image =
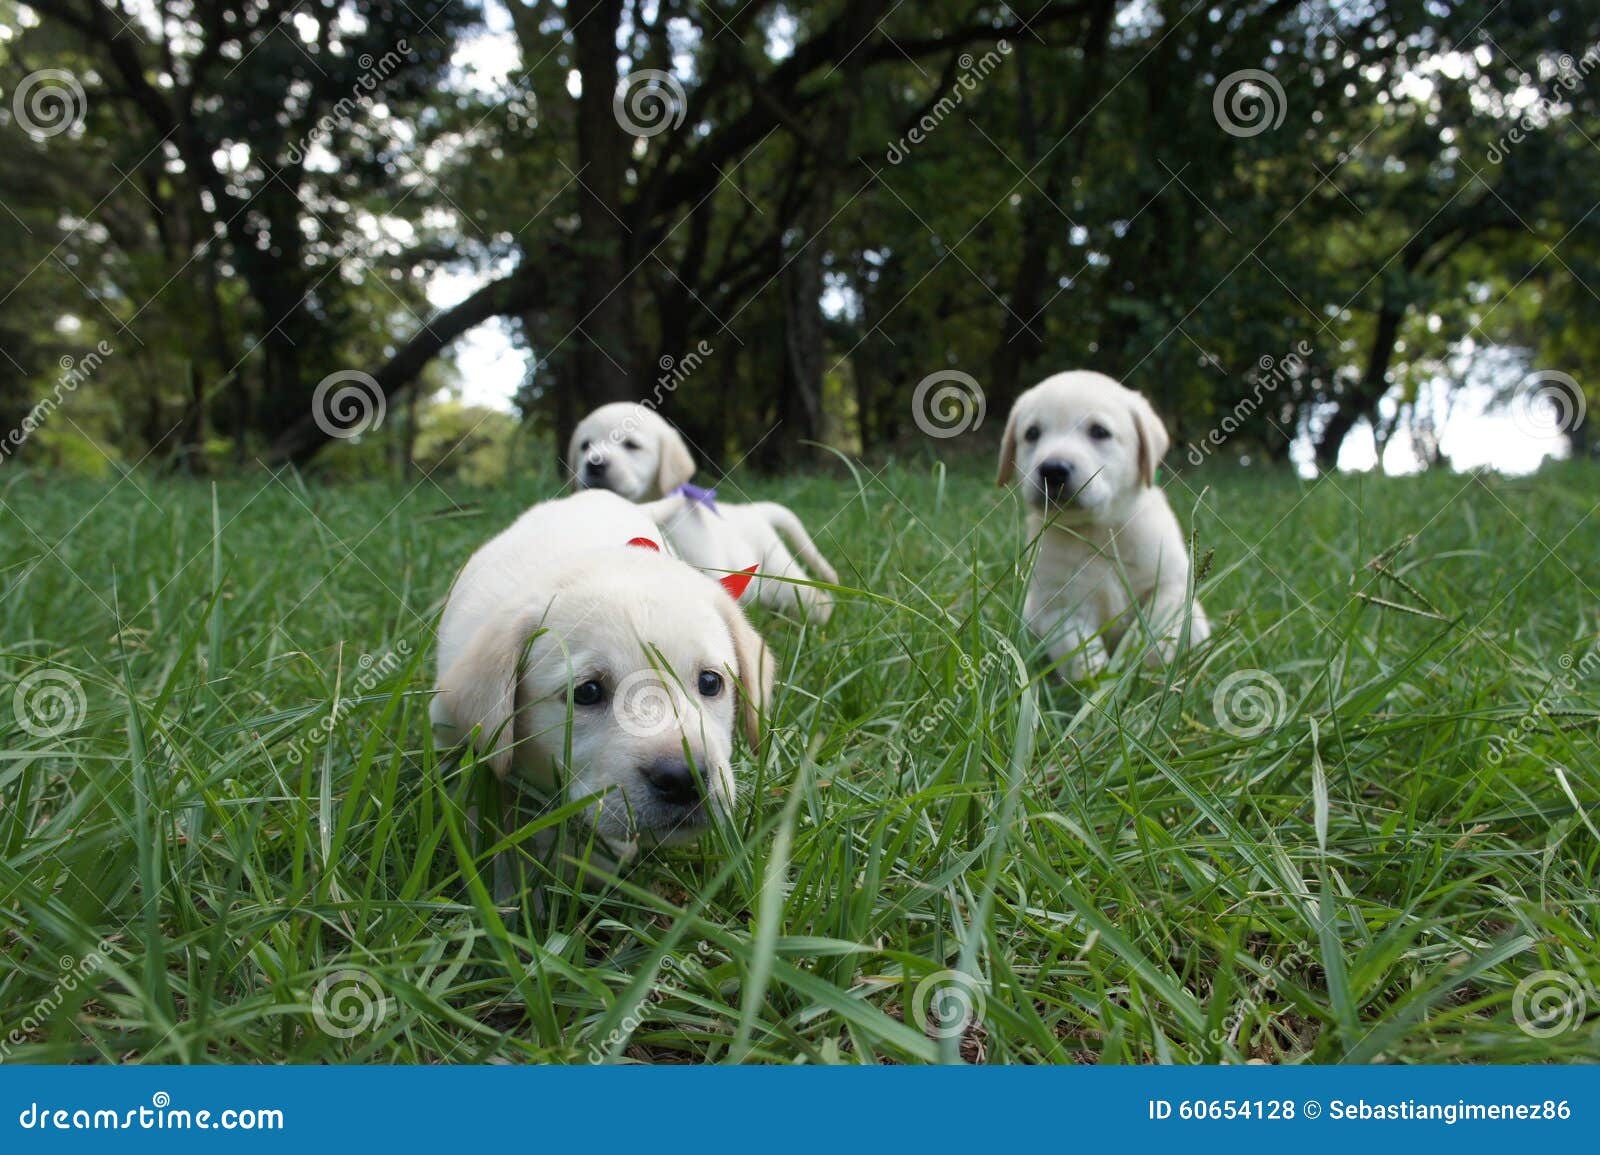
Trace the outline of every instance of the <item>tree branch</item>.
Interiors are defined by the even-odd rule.
[[[485,285],[458,304],[432,318],[371,375],[385,399],[396,395],[412,382],[433,358],[467,331],[494,317],[525,312],[545,302],[547,285],[531,261],[525,261],[515,272]],[[269,450],[269,459],[274,463],[307,461],[329,438],[309,413],[283,433]]]

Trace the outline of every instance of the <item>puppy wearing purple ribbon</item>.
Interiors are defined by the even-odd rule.
[[[680,433],[654,410],[639,404],[622,402],[601,406],[578,424],[568,448],[567,465],[574,484],[581,489],[606,489],[639,503],[661,529],[672,552],[693,566],[716,574],[742,571],[755,564],[758,574],[741,599],[823,624],[833,609],[830,594],[814,582],[837,583],[837,573],[819,551],[796,515],[785,506],[774,502],[738,503],[719,500],[716,490],[689,484],[697,466]]]

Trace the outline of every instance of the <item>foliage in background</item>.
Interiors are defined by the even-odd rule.
[[[315,385],[332,372],[367,372],[390,411],[416,415],[395,454],[406,462],[434,391],[448,385],[451,342],[483,322],[506,324],[532,357],[519,406],[556,445],[579,413],[605,400],[645,397],[703,340],[715,351],[664,396],[664,408],[713,463],[795,464],[813,441],[872,452],[911,434],[909,396],[928,373],[955,367],[977,378],[996,412],[1041,372],[1081,364],[1128,378],[1177,422],[1179,442],[1202,433],[1256,387],[1263,365],[1307,341],[1315,351],[1229,451],[1282,460],[1298,438],[1329,466],[1350,429],[1370,424],[1381,442],[1411,427],[1428,465],[1437,460],[1431,386],[1460,387],[1463,363],[1501,349],[1497,383],[1556,368],[1586,387],[1600,372],[1594,236],[1600,5],[1516,0],[1293,2],[882,0],[517,0],[467,4],[342,0],[130,5],[104,0],[45,0],[1,6],[0,282],[10,288],[0,329],[0,423],[10,428],[48,384],[55,361],[108,338],[120,354],[77,400],[69,430],[21,451],[60,465],[66,436],[123,465],[148,456],[196,468],[312,458],[328,438],[311,415]],[[18,120],[16,99],[30,75],[68,70],[82,86],[81,121],[41,140]],[[514,57],[504,83],[471,69],[491,32]],[[1577,452],[1590,446],[1587,424],[1570,431]]]

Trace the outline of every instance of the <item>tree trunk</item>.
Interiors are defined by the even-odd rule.
[[[312,399],[315,386],[302,381],[298,345],[284,331],[282,325],[267,331],[260,344],[264,358],[262,377],[263,386],[255,414],[259,429],[267,437],[276,441],[305,421],[311,420]],[[271,310],[272,306],[264,303],[264,309]]]
[[[579,257],[578,314],[574,319],[576,377],[571,383],[575,411],[584,412],[606,402],[635,399],[630,342],[633,287],[628,240],[623,221],[623,200],[628,154],[635,138],[620,125],[612,107],[617,88],[617,36],[623,0],[591,0],[575,7],[573,33],[582,88],[577,110],[578,200],[577,248]]]
[[[784,317],[784,343],[780,401],[781,432],[772,439],[780,464],[788,466],[811,451],[800,442],[820,440],[823,435],[822,395],[826,350],[820,301],[823,287],[822,265],[827,217],[833,213],[833,187],[831,179],[824,179],[807,201],[796,227],[798,250],[788,258],[788,265],[781,277]]]
[[[179,442],[174,455],[174,462],[180,469],[196,474],[208,472],[208,464],[205,454],[205,446],[208,436],[205,376],[196,362],[192,358],[186,362],[189,398]]]
[[[1034,196],[1026,194],[1021,227],[1022,252],[1012,283],[1002,335],[991,362],[990,403],[998,412],[1007,411],[1021,390],[1021,374],[1026,363],[1036,357],[1042,345],[1040,331],[1043,287],[1048,273],[1049,241],[1041,208]],[[1016,49],[1018,119],[1024,164],[1033,169],[1039,159],[1038,131],[1027,61],[1029,56],[1026,45],[1019,44]],[[1037,196],[1055,197],[1054,182],[1047,175],[1044,191]]]
[[[1023,188],[1022,251],[1010,291],[1003,334],[991,360],[988,409],[1005,413],[1021,391],[1023,371],[1042,352],[1046,290],[1051,284],[1051,242],[1066,226],[1056,205],[1065,186],[1061,175],[1079,165],[1090,134],[1084,122],[1096,108],[1103,82],[1105,51],[1116,6],[1114,0],[1099,0],[1091,11],[1084,39],[1082,70],[1065,109],[1065,117],[1047,153],[1041,154],[1038,124],[1028,66],[1029,46],[1020,42],[1015,46],[1019,127],[1024,163],[1029,170],[1043,168],[1042,189]],[[1059,133],[1072,133],[1063,141]]]
[[[19,432],[34,404],[30,396],[29,384],[37,363],[33,335],[26,327],[9,325],[0,317],[0,391],[0,467],[15,454],[25,451],[26,441],[19,445],[12,445],[8,438],[12,432]]]
[[[843,167],[849,163],[851,132],[861,98],[863,62],[852,54],[839,65],[843,74],[839,89],[811,135],[801,134],[801,143],[816,159],[816,183],[797,211],[794,230],[784,229],[779,236],[794,233],[795,249],[780,274],[783,308],[784,349],[779,412],[784,431],[773,439],[776,458],[787,467],[815,453],[801,442],[820,442],[826,434],[823,394],[827,360],[826,334],[821,302],[824,285],[823,266],[828,230],[837,213],[835,205]],[[862,3],[849,10],[851,43],[859,45],[880,25],[879,4]]]
[[[1339,408],[1324,427],[1315,443],[1315,461],[1319,470],[1329,471],[1335,468],[1343,441],[1360,419],[1373,416],[1380,401],[1389,388],[1388,374],[1405,309],[1386,299],[1379,312],[1368,356],[1367,367],[1361,379],[1341,401]]]
[[[1600,456],[1600,442],[1594,438],[1595,419],[1599,414],[1586,417],[1580,424],[1568,431],[1569,444],[1571,457],[1575,460]]]

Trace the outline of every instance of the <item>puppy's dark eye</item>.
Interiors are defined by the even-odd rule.
[[[698,690],[701,695],[708,698],[713,698],[719,695],[723,689],[724,681],[723,676],[715,671],[706,670],[699,673],[698,684]]]
[[[639,443],[632,438],[624,439],[623,445],[625,449],[632,451],[637,451],[640,447]]]
[[[1025,442],[1030,443],[1036,442],[1039,438],[1041,434],[1041,429],[1039,425],[1035,423],[1027,427],[1024,434],[1024,438]]]
[[[1112,435],[1111,431],[1103,424],[1096,422],[1089,426],[1088,433],[1091,439],[1099,441],[1110,439]]]
[[[590,440],[585,440],[580,443],[580,452],[585,452],[590,448],[591,444]]]
[[[599,681],[591,679],[577,685],[573,690],[573,701],[575,706],[584,707],[596,705],[601,701],[604,695],[603,688]]]

